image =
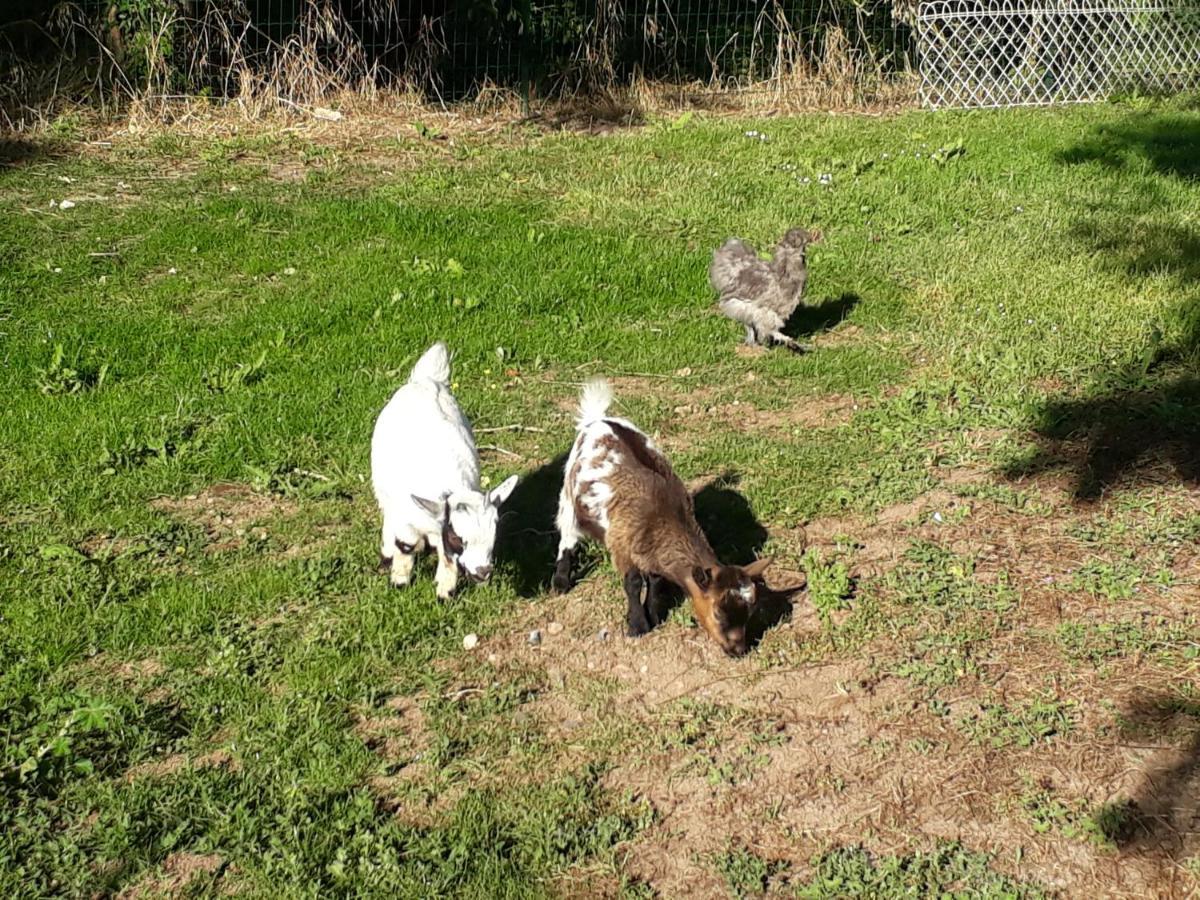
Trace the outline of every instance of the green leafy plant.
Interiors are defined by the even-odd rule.
[[[109,367],[107,363],[96,366],[82,362],[77,351],[72,359],[68,359],[62,343],[60,343],[55,345],[51,358],[47,365],[36,370],[36,379],[39,390],[45,395],[65,395],[76,394],[91,390],[99,390],[104,384],[109,372]]]

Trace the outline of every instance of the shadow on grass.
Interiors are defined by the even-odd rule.
[[[1045,402],[1034,424],[1039,446],[1035,454],[1006,466],[1005,475],[1015,478],[1063,469],[1073,472],[1073,496],[1084,503],[1098,500],[1112,486],[1125,483],[1172,480],[1200,485],[1200,377],[1178,376],[1165,378],[1162,383],[1116,389],[1083,399],[1058,399]]]
[[[1193,855],[1200,848],[1195,823],[1200,817],[1200,703],[1167,693],[1144,696],[1122,712],[1122,730],[1138,739],[1162,746],[1150,758],[1141,773],[1140,783],[1131,796],[1107,803],[1091,814],[1101,834],[1123,851],[1159,851],[1177,860]]]
[[[720,561],[728,564],[745,565],[757,559],[769,536],[764,526],[759,522],[745,498],[735,489],[740,479],[736,473],[725,472],[694,493],[696,517]],[[792,611],[791,598],[800,591],[800,587],[774,590],[761,581],[757,588],[758,602],[748,628],[750,647],[756,646],[767,630],[789,617]]]
[[[1188,178],[1200,177],[1200,156],[1196,151],[1200,143],[1200,122],[1195,115],[1184,112],[1151,112],[1135,114],[1121,123],[1099,126],[1083,141],[1061,154],[1061,161],[1068,164],[1097,162],[1111,169],[1123,171],[1131,166],[1149,164],[1157,174]]]
[[[861,298],[855,293],[844,293],[840,297],[812,306],[803,305],[796,309],[783,328],[783,332],[790,337],[798,339],[824,331],[836,326],[859,304]]]
[[[499,567],[511,570],[515,589],[518,595],[524,598],[533,597],[549,589],[557,555],[558,537],[555,520],[567,454],[563,453],[532,472],[523,476],[503,507],[501,524],[498,531],[495,555]],[[587,572],[581,572],[576,577],[581,579]]]
[[[735,472],[724,472],[694,493],[695,516],[718,558],[725,564],[745,565],[755,560],[768,537],[767,531],[757,519],[745,498],[735,489],[741,479]]]
[[[1085,502],[1098,500],[1112,485],[1171,479],[1200,485],[1200,230],[1179,221],[1175,209],[1179,184],[1190,184],[1200,177],[1200,114],[1174,112],[1136,115],[1119,124],[1100,127],[1060,158],[1067,165],[1095,162],[1129,174],[1131,189],[1092,204],[1075,224],[1072,236],[1106,266],[1136,281],[1149,276],[1172,278],[1181,299],[1175,311],[1163,320],[1148,322],[1142,346],[1123,348],[1127,362],[1097,380],[1087,392],[1048,399],[1035,414],[1032,426],[1037,437],[1037,451],[1007,466],[1005,474],[1013,478],[1055,470],[1073,473],[1075,499]]]

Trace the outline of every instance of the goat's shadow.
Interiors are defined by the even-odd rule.
[[[795,339],[811,336],[833,328],[846,318],[861,301],[860,297],[853,293],[844,293],[837,298],[828,300],[816,305],[802,305],[797,308],[782,329],[784,334]]]
[[[523,475],[504,505],[496,542],[495,555],[498,565],[511,571],[515,589],[519,596],[529,599],[548,590],[555,565],[558,537],[555,521],[567,453],[563,453],[530,473]]]
[[[726,471],[696,491],[693,496],[696,518],[719,560],[726,564],[747,565],[757,558],[769,535],[755,515],[746,499],[734,487],[739,483],[739,475]],[[759,643],[767,630],[789,617],[792,611],[791,599],[801,588],[772,589],[763,581],[758,581],[756,589],[758,601],[748,627],[749,643],[752,648]],[[667,582],[661,582],[659,603],[664,618],[684,600],[683,590]]]
[[[521,597],[530,598],[548,591],[557,553],[557,534],[555,519],[567,454],[560,455],[523,477],[506,502],[495,553],[498,564],[511,571],[515,590]],[[756,559],[768,537],[767,531],[755,516],[747,501],[734,487],[739,482],[736,474],[727,472],[706,484],[694,494],[696,517],[720,561],[744,566]],[[766,631],[789,616],[792,609],[791,598],[800,588],[775,590],[760,582],[758,586],[759,602],[750,623],[751,645],[755,645]],[[683,593],[676,586],[662,582],[664,615],[683,601]],[[585,553],[577,558],[573,581],[582,581],[596,565],[596,558]]]

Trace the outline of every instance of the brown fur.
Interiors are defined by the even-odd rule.
[[[755,581],[769,564],[763,559],[746,568],[721,565],[695,517],[692,497],[665,457],[651,446],[643,434],[612,420],[605,421],[614,433],[594,442],[598,449],[589,466],[594,469],[617,454],[617,465],[604,481],[612,494],[607,506],[608,531],[588,515],[579,498],[591,491],[593,483],[575,483],[575,514],[584,532],[603,541],[610,552],[614,566],[625,581],[631,572],[644,577],[661,576],[681,587],[690,597],[697,622],[730,655],[742,655],[748,648],[746,627],[756,599]],[[576,465],[567,477],[577,480],[582,466]]]

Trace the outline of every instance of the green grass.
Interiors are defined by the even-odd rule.
[[[615,759],[602,741],[587,742],[589,760],[528,784],[505,775],[555,760],[558,747],[518,719],[540,687],[538,672],[462,703],[442,701],[465,632],[490,633],[549,582],[555,474],[538,466],[568,449],[574,384],[592,373],[638,376],[643,386],[618,391],[619,408],[678,441],[672,457],[685,478],[735,473],[737,490],[771,539],[816,516],[875,514],[927,492],[950,465],[986,466],[1015,477],[1061,469],[1081,499],[1124,490],[1149,453],[1186,481],[1195,434],[1200,184],[1193,156],[1200,115],[1185,101],[1061,110],[769,119],[769,142],[744,139],[745,122],[703,118],[600,138],[565,134],[491,141],[467,136],[454,154],[406,135],[427,157],[389,175],[293,136],[209,142],[168,135],[104,155],[65,153],[75,129],[60,124],[49,156],[0,170],[0,830],[0,892],[13,897],[112,891],[152,878],[177,851],[219,855],[222,880],[248,895],[366,893],[525,896],[550,892],[575,868],[621,880],[622,849],[644,833],[654,813],[602,778]],[[477,427],[533,426],[543,431],[487,432],[486,478],[526,474],[505,528],[496,580],[438,604],[428,569],[401,595],[374,572],[376,540],[366,452],[373,417],[433,339],[452,344],[457,394]],[[946,541],[916,540],[894,571],[858,583],[849,558],[805,556],[812,592],[830,634],[791,646],[764,641],[767,664],[849,654],[876,638],[903,642],[882,668],[931,691],[978,672],[976,647],[1006,629],[1021,595],[1004,574],[979,577],[973,554]],[[810,254],[817,353],[737,356],[738,328],[713,313],[705,273],[711,248],[734,232],[764,247],[791,224],[817,224],[827,236]],[[410,796],[447,798],[417,825],[393,814],[369,785],[388,768],[355,731],[355,713],[398,695],[424,698],[429,760]],[[877,895],[964,878],[984,892],[1023,891],[960,852],[876,863],[856,851],[820,861],[809,896],[839,896],[837,885],[880,885]],[[836,393],[860,405],[852,419],[746,433],[728,413],[684,427],[673,408],[703,395],[777,411]],[[1195,516],[1151,517],[1151,537],[1173,548],[1150,570],[1107,553],[1066,589],[1127,602],[1196,538]],[[1073,726],[1059,700],[987,707],[962,726],[985,746],[1040,746]],[[1058,637],[1072,665],[1193,642],[1173,631],[1064,630]],[[254,488],[253,513],[227,523],[190,510],[185,499],[226,481]],[[197,760],[220,747],[236,765],[188,765],[160,778],[127,775],[170,755]],[[1040,517],[1047,511],[1019,487],[962,491]],[[729,760],[752,776],[745,758],[698,740],[720,786]],[[755,864],[722,862],[738,892],[763,881]],[[308,166],[299,181],[267,177],[274,157]],[[1085,460],[1058,452],[1065,437],[1082,441]],[[1005,435],[992,443],[967,440],[986,429]]]
[[[1049,892],[1038,886],[995,873],[986,854],[972,853],[960,845],[949,843],[931,851],[875,858],[860,847],[840,848],[823,855],[815,863],[815,872],[811,880],[799,886],[794,896],[813,900],[846,897],[898,898],[920,896],[939,896],[997,898],[1038,898],[1050,896]]]

